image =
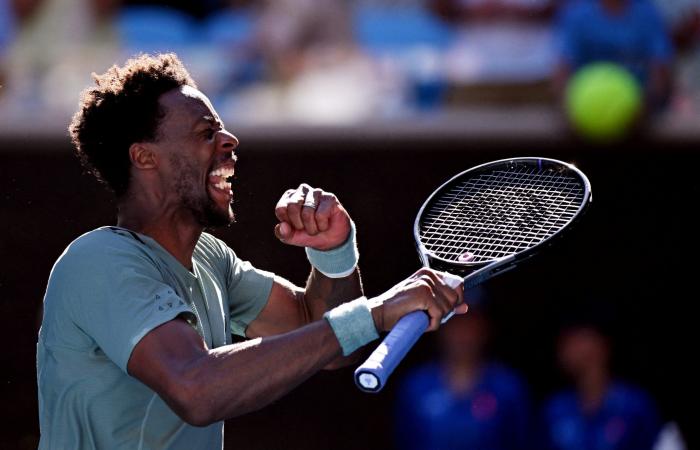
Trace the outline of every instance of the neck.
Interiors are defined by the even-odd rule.
[[[592,368],[579,377],[576,383],[579,397],[584,412],[589,413],[594,413],[601,407],[609,384],[609,375],[607,370],[603,368]]]
[[[120,200],[117,221],[117,225],[150,237],[157,242],[186,268],[192,271],[192,255],[196,244],[203,230],[202,226],[195,221],[191,214],[180,207],[176,208],[170,206],[166,203],[147,201],[142,197],[128,195],[124,199]]]

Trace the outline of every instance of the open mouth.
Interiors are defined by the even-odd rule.
[[[223,167],[212,171],[208,175],[208,184],[215,189],[221,191],[228,193],[231,193],[231,184],[234,173],[234,169],[231,167]]]

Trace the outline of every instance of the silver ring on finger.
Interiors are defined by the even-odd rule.
[[[318,206],[317,201],[316,203],[316,198],[313,191],[310,190],[306,193],[303,205],[304,207],[308,207],[314,210],[316,210]]]

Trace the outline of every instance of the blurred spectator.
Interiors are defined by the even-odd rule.
[[[489,321],[482,308],[470,301],[470,311],[464,316],[454,317],[442,327],[438,335],[441,354],[439,361],[422,366],[409,373],[401,386],[395,416],[395,432],[397,448],[404,450],[476,449],[481,450],[523,449],[529,448],[529,429],[530,403],[524,384],[514,372],[503,366],[486,359],[486,349],[489,339]]]
[[[427,7],[427,2],[419,0],[389,1],[375,0],[364,0],[354,5],[353,14],[354,35],[362,51],[371,58],[375,66],[379,83],[382,87],[381,99],[383,104],[382,113],[387,116],[399,115],[416,111],[434,111],[443,105],[446,91],[445,54],[454,41],[454,31],[452,27],[433,14]]]
[[[265,78],[229,95],[220,107],[223,114],[239,122],[252,121],[259,123],[286,121],[320,124],[336,124],[355,123],[370,116],[383,97],[377,93],[377,81],[369,60],[357,47],[353,39],[349,3],[342,0],[278,0],[262,2],[260,16],[255,29],[253,47],[263,62]]]
[[[5,61],[7,49],[13,37],[15,24],[15,15],[10,0],[0,0],[0,86],[4,85]],[[2,95],[1,90],[0,95]]]
[[[446,75],[452,84],[458,86],[455,100],[464,102],[485,101],[531,101],[540,102],[550,98],[550,80],[555,68],[556,58],[552,18],[557,3],[553,0],[431,0],[431,6],[437,14],[457,28],[457,37],[446,57]]]
[[[700,2],[696,0],[655,0],[655,3],[661,14],[671,35],[677,51],[673,74],[673,96],[671,104],[674,112],[695,117],[700,114],[700,44]]]
[[[19,0],[15,3],[20,25],[15,40],[10,47],[7,62],[7,94],[2,99],[11,103],[9,109],[34,115],[38,111],[50,110],[67,111],[74,109],[75,94],[90,81],[89,74],[97,67],[108,67],[114,60],[116,49],[116,39],[111,19],[119,0]]]
[[[261,51],[278,77],[285,79],[291,78],[304,70],[304,66],[311,56],[350,48],[353,44],[350,17],[349,3],[342,0],[266,0],[263,6],[257,38]]]
[[[563,94],[569,77],[583,66],[597,62],[611,62],[621,64],[633,74],[644,88],[646,97],[646,110],[652,112],[657,111],[664,106],[669,96],[671,86],[670,79],[673,52],[670,39],[660,14],[650,0],[581,0],[568,2],[562,9],[558,24],[558,30],[560,47],[560,59],[555,84],[557,91]]]
[[[652,450],[660,429],[660,421],[653,402],[646,392],[627,383],[613,378],[610,367],[611,347],[609,340],[598,326],[587,324],[577,324],[566,327],[558,338],[558,359],[562,369],[573,380],[574,390],[566,390],[556,394],[545,404],[544,415],[545,428],[543,448],[555,450]]]

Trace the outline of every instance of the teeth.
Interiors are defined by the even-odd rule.
[[[228,168],[219,168],[209,173],[210,176],[219,176],[225,178],[231,177],[234,173],[234,169]]]
[[[223,181],[220,182],[214,185],[217,189],[223,190],[227,190],[227,191],[231,189],[231,184]]]

